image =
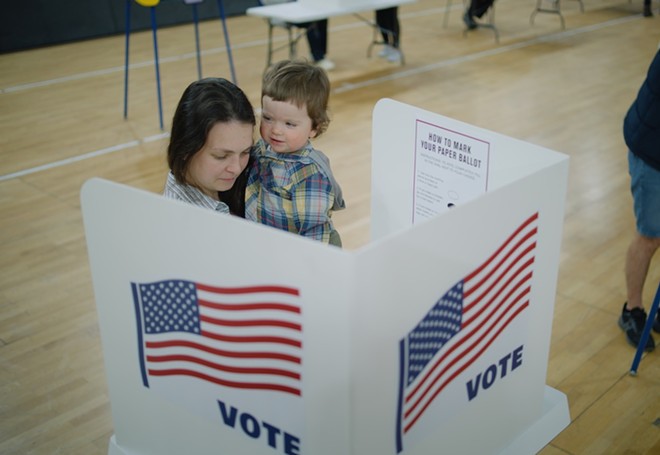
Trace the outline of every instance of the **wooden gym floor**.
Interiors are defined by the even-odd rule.
[[[654,1],[655,18],[643,18],[641,0],[584,0],[584,13],[575,0],[561,2],[567,29],[562,30],[557,15],[538,14],[532,26],[529,19],[535,3],[527,0],[497,0],[495,20],[501,37],[497,44],[491,30],[479,29],[464,36],[460,1],[451,6],[448,27],[443,27],[445,2],[423,0],[399,9],[406,66],[400,67],[366,55],[372,31],[353,15],[330,19],[329,56],[338,66],[330,75],[333,86],[331,101],[333,120],[328,131],[315,145],[328,154],[349,206],[335,218],[347,249],[355,249],[369,242],[371,112],[378,98],[388,97],[568,154],[571,159],[563,242],[547,383],[568,395],[572,424],[541,451],[541,455],[660,454],[660,363],[658,351],[644,355],[637,378],[628,375],[634,352],[615,323],[625,298],[623,267],[625,252],[634,227],[621,122],[641,83],[660,41],[660,5]],[[118,36],[0,55],[0,454],[105,454],[113,430],[79,201],[81,183],[95,176],[160,193],[166,176],[165,151],[170,120],[182,90],[197,77],[192,24],[158,30],[165,130],[159,129],[150,31],[131,34],[129,117],[123,120],[124,36]],[[266,25],[261,19],[243,16],[228,19],[237,79],[256,107],[259,103],[260,76],[265,62]],[[231,78],[219,20],[201,23],[203,74]],[[644,296],[648,308],[660,278],[659,257],[654,258]],[[299,53],[308,53],[303,39]]]

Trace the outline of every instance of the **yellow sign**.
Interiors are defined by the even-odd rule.
[[[160,0],[135,0],[139,5],[147,7],[151,7],[156,6],[159,4]]]

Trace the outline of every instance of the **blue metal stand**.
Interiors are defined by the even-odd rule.
[[[655,320],[658,311],[658,307],[660,304],[660,284],[659,284],[645,325],[630,371],[630,375],[636,376],[638,367],[648,339],[650,335],[651,328]]]
[[[125,15],[126,19],[125,36],[125,61],[124,84],[124,119],[128,118],[127,117],[128,97],[128,78],[129,56],[130,27],[131,7],[131,0],[126,0],[126,4]]]
[[[229,62],[232,81],[234,84],[238,85],[236,79],[231,48],[229,40],[229,36],[226,24],[226,17],[223,2],[222,0],[217,0],[220,16],[222,22],[224,35],[228,57]]]
[[[192,3],[193,16],[195,36],[196,50],[197,61],[198,79],[202,79],[201,55],[200,51],[199,28],[198,24],[199,22],[197,6],[197,3]]]
[[[157,32],[157,26],[155,6],[150,7],[152,33],[153,35],[154,55],[158,103],[159,125],[161,130],[164,130],[160,77],[158,53]],[[131,4],[133,0],[126,0],[126,7],[125,12],[126,16],[125,45],[124,97],[124,119],[128,118],[128,84],[130,37],[131,25]],[[199,32],[198,24],[199,20],[197,6],[202,0],[183,0],[192,6],[193,10],[193,18],[195,30],[195,36],[198,79],[202,78],[201,58]],[[227,51],[231,74],[232,82],[237,85],[232,54],[226,22],[226,18],[223,1],[217,0],[220,17],[222,24]]]
[[[161,89],[160,80],[157,37],[157,25],[155,7],[150,7],[152,29],[154,49],[155,66],[155,70],[157,86],[158,109],[159,117],[159,125],[161,130],[164,130],[162,107]]]
[[[127,119],[128,113],[128,84],[130,39],[131,23],[131,4],[132,0],[126,0],[126,7],[125,11],[126,15],[125,46],[125,60],[124,83],[124,118]],[[155,68],[157,87],[159,122],[160,130],[164,129],[163,121],[162,104],[159,67],[157,37],[157,25],[155,7],[150,7],[151,22],[153,38],[155,64]]]

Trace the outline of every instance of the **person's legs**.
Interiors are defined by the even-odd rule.
[[[326,19],[313,22],[307,26],[306,32],[311,54],[314,60],[317,61],[324,59],[327,51],[327,28],[328,20]]]
[[[627,307],[630,311],[634,308],[643,308],[642,295],[644,285],[652,258],[660,246],[660,238],[650,238],[636,233],[628,248],[625,265],[625,274],[627,289]]]
[[[306,32],[311,54],[314,61],[317,65],[328,71],[335,67],[334,63],[330,60],[326,58],[328,37],[327,32],[328,22],[327,18],[322,20],[314,21],[308,26]]]
[[[653,168],[629,151],[628,156],[631,181],[631,188],[637,231],[628,248],[625,264],[625,275],[627,291],[627,301],[623,308],[619,323],[620,327],[625,331],[630,344],[637,346],[643,330],[646,319],[642,298],[644,285],[653,256],[660,246],[660,171]],[[655,345],[653,338],[649,337],[645,350],[652,350]]]
[[[476,0],[471,0],[464,14],[463,19],[463,20],[466,25],[467,29],[471,30],[475,29],[479,26],[478,25],[474,18],[474,12],[473,14],[474,6],[474,1]]]
[[[652,17],[653,15],[651,8],[651,0],[644,0],[643,7],[643,16],[646,17]]]
[[[642,300],[643,289],[651,261],[660,244],[660,238],[650,238],[636,233],[628,248],[625,265],[625,273],[628,301],[624,304],[618,324],[625,333],[628,341],[634,347],[638,346],[646,323],[647,317]],[[650,334],[645,347],[645,351],[652,351],[655,347],[655,341]]]
[[[385,43],[395,48],[399,48],[399,30],[400,26],[398,18],[398,7],[392,7],[390,8],[382,9],[376,11],[376,22],[381,31],[382,36]]]
[[[382,35],[385,45],[383,49],[379,54],[379,57],[387,58],[391,62],[400,62],[402,57],[399,50],[400,36],[400,24],[398,18],[398,7],[390,7],[392,8],[381,9],[376,11],[376,22]]]
[[[495,0],[472,0],[469,5],[468,12],[471,17],[481,18],[493,4]]]
[[[390,35],[388,32],[390,29],[389,19],[390,21],[389,12],[390,8],[386,9],[376,10],[375,15],[376,23],[380,30],[382,37],[383,41],[386,45],[390,45]]]
[[[471,0],[469,5],[464,14],[463,19],[468,29],[472,30],[477,28],[479,24],[475,21],[474,17],[481,18],[485,14],[488,9],[492,6],[495,0]]]

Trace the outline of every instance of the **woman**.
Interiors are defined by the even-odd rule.
[[[173,118],[168,154],[169,173],[163,195],[167,197],[180,200],[202,207],[243,217],[244,213],[245,173],[254,139],[255,116],[253,108],[243,91],[231,82],[221,78],[205,78],[189,85],[182,95]]]

